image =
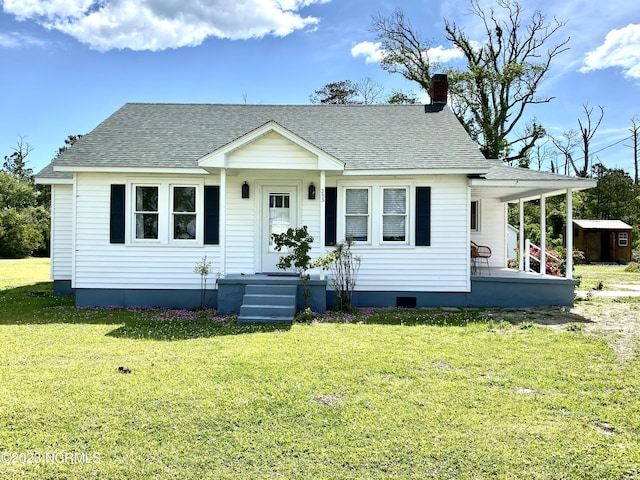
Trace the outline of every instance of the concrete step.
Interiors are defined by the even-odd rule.
[[[291,306],[296,304],[296,295],[281,295],[259,294],[245,294],[243,297],[243,305],[272,305]]]
[[[246,286],[243,301],[237,323],[292,323],[296,313],[297,295],[297,285],[250,284]]]
[[[296,295],[297,291],[297,285],[283,285],[261,284],[250,284],[245,287],[245,295]]]
[[[240,316],[237,320],[239,324],[247,324],[270,323],[280,323],[289,324],[289,325],[293,323],[293,319],[288,317],[281,317],[267,316],[269,317],[261,316]]]
[[[252,305],[243,304],[240,309],[240,316],[263,316],[286,317],[293,319],[295,315],[296,311],[295,305],[272,305],[266,304],[260,305],[250,304]]]

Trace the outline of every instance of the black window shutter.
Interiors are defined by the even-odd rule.
[[[111,184],[110,211],[110,243],[117,244],[125,244],[125,185],[117,184]]]
[[[205,186],[204,189],[204,244],[219,244],[219,194],[220,186]]]
[[[416,187],[415,234],[415,242],[416,246],[430,246],[430,224],[431,202],[431,187]]]
[[[325,190],[325,245],[330,246],[336,245],[337,239],[337,187],[327,187]]]

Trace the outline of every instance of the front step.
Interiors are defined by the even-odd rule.
[[[296,313],[297,295],[297,285],[250,284],[246,286],[243,301],[237,323],[292,323]]]

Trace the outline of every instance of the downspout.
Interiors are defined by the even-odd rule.
[[[572,279],[573,261],[573,229],[572,222],[573,224],[572,215],[572,189],[567,187],[566,196],[566,225],[565,232],[566,254],[565,267],[566,265],[566,273],[565,275],[567,279]]]

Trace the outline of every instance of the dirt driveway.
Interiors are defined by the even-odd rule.
[[[613,290],[586,292],[577,292],[574,308],[553,307],[495,311],[489,314],[497,320],[506,320],[513,323],[530,322],[549,326],[554,329],[563,330],[569,328],[581,328],[585,333],[605,338],[621,361],[628,361],[639,348],[640,338],[640,285],[616,285],[617,290]]]

